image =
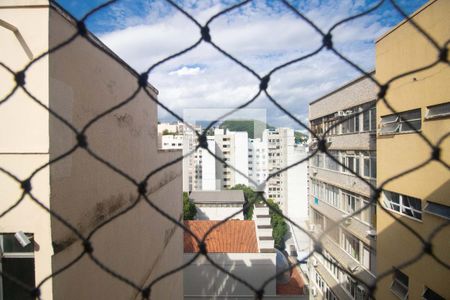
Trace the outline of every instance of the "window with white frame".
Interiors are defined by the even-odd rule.
[[[363,174],[365,177],[372,178],[376,178],[376,158],[373,154],[373,156],[366,156],[366,154],[363,158]]]
[[[393,275],[393,281],[391,285],[390,289],[395,295],[401,299],[408,299],[408,292],[409,280],[408,276],[399,270],[396,270]]]
[[[363,131],[374,131],[376,128],[376,107],[374,106],[369,109],[363,112]]]
[[[35,277],[34,254],[34,245],[31,241],[27,246],[22,246],[18,241],[13,233],[6,234],[0,234],[0,255],[1,259],[0,266],[0,271],[20,280],[23,283],[31,288],[35,287]],[[25,290],[14,282],[10,280],[5,276],[0,276],[0,299],[4,300],[23,299],[32,299],[31,295]],[[26,234],[29,239],[33,239],[31,234]]]
[[[343,171],[349,173],[350,173],[349,169],[358,174],[360,173],[360,160],[359,155],[355,154],[357,153],[348,152],[342,155],[342,163],[348,168],[343,168]]]
[[[389,134],[393,134],[403,132],[410,132],[422,129],[421,128],[421,109],[416,109],[396,114],[394,114],[381,117],[381,121],[380,126],[381,124],[380,135]]]
[[[427,107],[427,111],[426,114],[425,119],[430,119],[447,117],[450,116],[450,102],[446,102],[448,103],[445,103],[437,105]]]
[[[354,108],[347,111],[346,110],[347,114],[346,119],[341,125],[342,131],[342,134],[359,132],[359,119],[358,108]]]
[[[405,215],[418,220],[422,220],[422,207],[420,199],[388,191],[384,191],[384,204],[386,208],[396,212],[400,214]]]
[[[359,240],[343,230],[342,231],[342,246],[345,251],[358,261],[359,261],[360,257],[360,253]]]
[[[360,209],[360,198],[355,195],[345,192],[343,194],[343,205],[344,211],[350,214],[354,212],[359,209]]]

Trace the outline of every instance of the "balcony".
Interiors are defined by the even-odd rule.
[[[363,242],[371,247],[375,247],[375,240],[368,236],[368,231],[373,228],[369,225],[364,223],[354,217],[350,221],[342,225],[347,231],[351,233]],[[310,196],[310,206],[334,222],[338,222],[344,218],[344,212],[334,207],[319,199],[315,200],[313,196]]]
[[[310,165],[309,168],[309,177],[318,180],[331,184],[343,189],[368,197],[370,197],[371,190],[368,184],[352,174],[329,170],[315,167]],[[377,182],[373,179],[366,179],[369,183],[375,186]]]

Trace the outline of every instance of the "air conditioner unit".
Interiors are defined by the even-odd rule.
[[[371,230],[367,230],[367,232],[366,232],[369,237],[374,238],[376,237],[376,231],[373,229],[369,229]]]
[[[336,117],[341,117],[345,116],[345,112],[343,111],[337,111],[335,114]]]
[[[314,256],[311,260],[313,267],[317,267],[318,266],[318,262],[316,258]]]
[[[353,111],[351,110],[346,110],[345,113],[346,116],[354,114],[353,113]]]
[[[311,295],[314,297],[318,296],[317,295],[317,289],[315,288],[311,288]]]
[[[347,267],[350,272],[352,273],[356,272],[359,268],[359,265],[355,264],[349,264],[351,265],[347,265],[349,266]]]

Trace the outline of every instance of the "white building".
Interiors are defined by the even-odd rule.
[[[227,189],[239,184],[249,185],[247,177],[248,175],[248,136],[247,132],[234,132],[223,129],[215,129],[214,133],[215,141],[219,151],[218,151],[217,156],[221,157],[225,162],[240,171],[237,172],[224,164],[221,164],[220,161],[216,161],[217,179],[221,180],[221,188]]]
[[[222,191],[194,191],[189,196],[190,200],[194,203],[197,209],[196,219],[201,220],[222,220],[232,215],[236,214],[232,219],[244,220],[243,209],[245,201],[244,195],[242,190],[224,190]]]
[[[283,169],[288,166],[288,149],[293,147],[295,143],[294,131],[290,128],[277,128],[276,130],[268,129],[263,132],[263,140],[267,140],[268,150],[268,168],[269,174],[273,174]],[[266,185],[267,193],[267,198],[273,199],[278,204],[284,213],[287,213],[288,183],[288,172],[281,172],[268,180]]]
[[[182,150],[183,148],[183,135],[177,135],[168,134],[160,136],[160,148],[163,150]]]
[[[248,139],[248,172],[249,176],[257,185],[250,181],[249,184],[252,188],[256,188],[266,180],[268,176],[268,145],[267,140],[258,138],[254,139]]]

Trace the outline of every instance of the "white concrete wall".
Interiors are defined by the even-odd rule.
[[[27,179],[35,170],[49,162],[49,139],[48,112],[37,104],[20,89],[7,101],[0,106],[0,167],[10,172],[21,180]],[[0,26],[0,61],[16,72],[20,71],[34,58],[48,49],[48,1],[33,1],[39,7],[27,6],[25,1],[0,1],[0,19],[6,27]],[[35,203],[29,196],[25,196],[20,204],[0,219],[0,233],[14,233],[20,230],[25,232],[34,234],[35,248],[35,277],[36,283],[40,283],[43,279],[52,273],[51,258],[53,251],[51,244],[50,217],[49,213]],[[49,83],[48,74],[49,62],[48,57],[44,57],[27,71],[25,80],[27,89],[45,105],[49,106]],[[22,193],[19,183],[15,181],[0,171],[0,186],[1,194],[0,209],[2,213],[18,201]],[[50,172],[48,166],[36,174],[31,181],[33,195],[46,207],[50,207]],[[14,77],[0,66],[0,99],[2,99],[11,91],[15,84]],[[41,288],[42,299],[52,299],[52,282],[50,278]],[[18,31],[10,31],[9,26],[15,27]],[[6,7],[10,4],[17,7]],[[26,51],[27,46],[31,53]],[[24,45],[19,40],[23,39]]]
[[[183,135],[163,135],[160,137],[161,141],[161,149],[166,150],[182,150],[183,148],[183,142],[184,138]]]
[[[235,178],[234,185],[241,184],[247,185],[249,184],[248,180],[245,176],[249,176],[248,175],[248,136],[247,132],[233,132],[234,138],[234,161],[233,166],[238,170],[245,175],[244,176],[240,174],[236,172],[235,174]]]
[[[212,191],[216,190],[216,161],[215,157],[210,154],[210,153],[206,151],[201,151],[203,152],[202,157],[202,190],[207,191]],[[213,137],[208,137],[208,148],[211,152],[215,154],[215,142]]]
[[[211,298],[225,296],[232,297],[235,295],[254,295],[253,291],[226,274],[220,271],[202,256],[184,269],[184,289],[185,297],[196,296],[210,296]],[[275,275],[276,271],[276,253],[210,253],[209,256],[218,264],[238,277],[243,278],[253,286],[258,289],[264,282],[268,278]],[[274,279],[265,287],[265,296],[276,295],[276,284]],[[194,253],[184,253],[184,261],[187,262],[194,256]]]
[[[237,207],[220,207],[208,206],[210,207],[201,206],[197,205],[197,210],[196,219],[201,220],[222,220],[236,213],[240,210],[242,210],[243,206]],[[231,219],[235,219],[244,220],[243,212],[239,213]]]

